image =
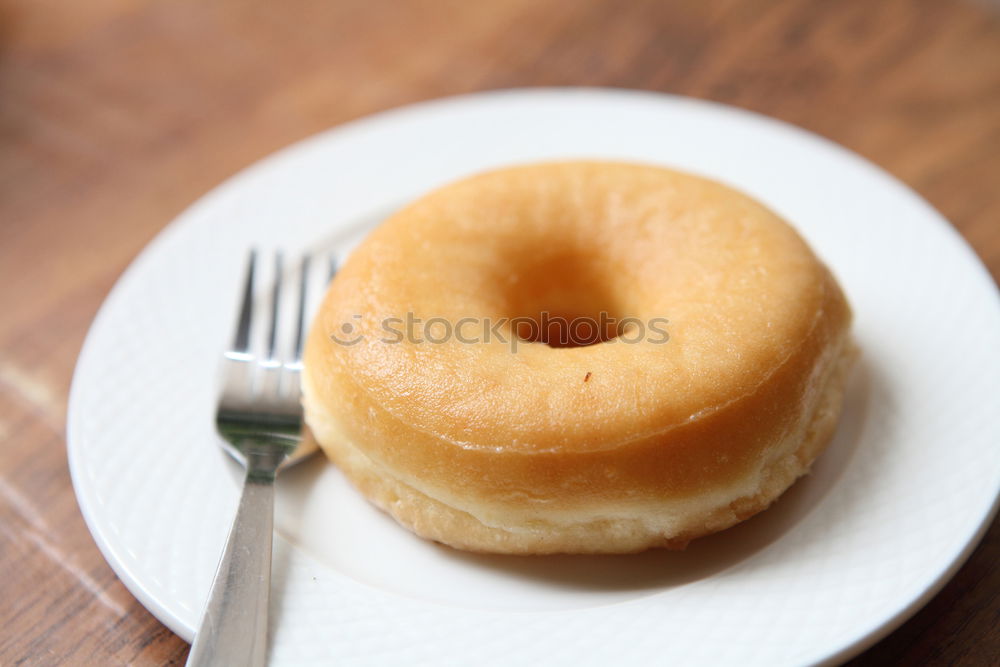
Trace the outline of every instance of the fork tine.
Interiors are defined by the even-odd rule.
[[[276,251],[275,255],[273,287],[271,298],[271,312],[270,325],[267,342],[267,359],[271,360],[275,359],[280,295],[282,287],[283,271],[282,255],[280,251]]]
[[[250,329],[253,307],[253,289],[256,258],[256,249],[251,249],[249,254],[246,271],[246,277],[239,317],[233,345],[233,352],[248,353],[250,349]]]
[[[305,327],[307,296],[307,290],[310,262],[309,255],[303,255],[300,266],[300,274],[298,308],[297,323],[294,354],[294,361],[297,362],[301,360],[305,332]]]
[[[329,257],[328,272],[328,282],[332,281],[335,276],[337,272],[339,267],[337,258],[335,254],[331,253]]]

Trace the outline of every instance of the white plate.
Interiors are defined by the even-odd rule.
[[[743,111],[656,94],[582,89],[482,93],[394,110],[323,133],[264,160],[205,196],[160,234],[123,275],[103,306],[87,338],[74,378],[68,426],[69,459],[79,503],[95,539],[117,574],[150,611],[186,640],[193,634],[237,502],[237,474],[217,448],[212,421],[219,353],[231,333],[245,248],[279,246],[289,251],[329,246],[342,234],[439,184],[491,166],[551,158],[604,157],[663,163],[723,180],[761,199],[794,223],[838,275],[856,311],[856,336],[862,350],[836,440],[811,474],[762,516],[695,544],[685,553],[652,552],[630,557],[509,558],[466,555],[416,539],[359,499],[334,468],[318,460],[281,480],[275,552],[272,621],[273,664],[566,664],[799,664],[846,659],[888,632],[929,599],[957,569],[988,525],[1000,488],[1000,309],[994,284],[973,253],[939,215],[903,185],[859,157],[802,130]]]

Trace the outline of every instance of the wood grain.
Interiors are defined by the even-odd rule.
[[[602,85],[665,91],[720,101],[781,118],[831,138],[880,164],[918,191],[951,220],[984,260],[995,279],[1000,275],[1000,18],[995,2],[965,2],[633,1],[388,1],[138,0],[6,0],[0,7],[0,441],[0,664],[170,664],[183,662],[188,647],[149,615],[117,580],[91,541],[74,500],[64,458],[65,403],[74,362],[90,321],[111,285],[142,246],[189,203],[243,166],[297,139],[367,113],[423,99],[490,88],[544,85]],[[1000,531],[995,524],[965,567],[922,612],[851,664],[999,664]]]

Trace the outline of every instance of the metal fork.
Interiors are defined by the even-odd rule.
[[[263,315],[269,324],[262,352],[255,352],[250,333],[263,323],[254,317],[254,278],[257,254],[251,250],[236,333],[231,348],[224,354],[223,387],[216,414],[216,425],[226,451],[245,467],[246,473],[241,499],[212,587],[202,620],[187,661],[187,666],[222,665],[264,665],[266,661],[273,522],[274,482],[278,471],[312,454],[301,446],[302,414],[299,385],[302,349],[306,324],[306,295],[309,270],[308,256],[301,261],[294,340],[279,351],[279,315],[282,286],[282,254],[275,254],[275,275],[268,312]]]

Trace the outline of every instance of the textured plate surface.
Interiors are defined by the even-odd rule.
[[[731,530],[696,543],[686,552],[617,557],[498,558],[462,554],[415,539],[358,498],[334,468],[316,460],[281,480],[272,600],[273,664],[647,664],[802,664],[843,659],[873,642],[926,602],[969,554],[992,514],[1000,487],[1000,345],[1000,311],[995,286],[971,250],[934,210],[893,178],[842,148],[786,124],[718,105],[645,93],[570,89],[489,93],[415,105],[336,128],[268,157],[204,197],[161,233],[122,276],[96,318],[78,362],[70,403],[68,446],[75,489],[90,531],[115,571],[142,603],[180,636],[191,639],[236,505],[239,475],[218,450],[212,425],[217,362],[232,326],[245,248],[345,249],[359,228],[436,185],[488,167],[541,159],[579,157],[617,158],[665,164],[723,180],[760,199],[795,225],[836,273],[856,309],[856,337],[862,351],[836,438],[813,472],[767,512]]]

